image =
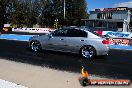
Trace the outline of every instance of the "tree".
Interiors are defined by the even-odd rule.
[[[8,0],[0,0],[0,32],[3,27],[3,24],[6,23],[7,20],[6,17],[7,19],[6,14],[6,6],[8,2]]]
[[[63,3],[64,0],[53,0],[53,7],[54,21],[55,25],[57,21],[58,27],[62,25],[64,25],[64,21],[63,14],[64,16],[63,10],[64,4],[63,6],[64,1]]]
[[[65,25],[65,22],[67,26],[71,25],[75,25],[79,26],[80,24],[81,19],[85,18],[87,17],[86,6],[86,1],[84,0],[65,0],[66,2],[66,19],[64,19],[64,0],[0,0],[0,24],[2,28],[2,24],[7,23],[13,24],[17,24],[18,27],[22,27],[24,26],[31,27],[35,24],[38,24],[42,26],[40,27],[53,27],[55,20],[57,20],[57,24],[61,26],[61,25]]]
[[[8,3],[4,6],[6,6],[5,12],[6,11],[7,22],[10,23],[13,18],[13,13],[15,10],[16,5],[17,7],[16,2],[18,1],[14,0],[8,0]]]
[[[54,19],[53,20],[54,16],[52,13],[53,13],[52,4],[51,0],[45,0],[47,1],[41,0],[40,1],[40,3],[39,3],[41,7],[40,8],[39,13],[40,11],[39,18],[38,16],[39,20],[38,23],[42,26],[47,26],[45,27],[52,26],[53,25]]]
[[[81,19],[83,19],[87,17],[86,6],[86,1],[84,0],[66,0],[66,24],[69,25],[74,25],[79,26],[81,21]]]
[[[35,25],[37,22],[38,11],[37,2],[36,3],[37,0],[32,1],[34,0],[25,0],[22,2],[21,3],[23,7],[22,11],[23,13],[22,12],[23,16],[24,19],[23,20],[23,25],[27,26],[28,27],[32,27],[34,23]]]
[[[42,12],[39,17],[39,24],[48,26],[49,25],[54,25],[52,24],[56,21],[54,20],[58,20],[58,24],[61,25],[65,25],[65,22],[67,26],[73,25],[80,26],[81,19],[83,19],[87,17],[86,5],[86,1],[84,0],[65,0],[66,2],[66,19],[64,19],[64,0],[48,0],[44,2],[43,0],[42,0],[41,3],[43,5],[39,5],[42,6],[43,10],[42,8]],[[42,2],[43,1],[43,4]]]

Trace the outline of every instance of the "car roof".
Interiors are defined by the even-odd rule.
[[[64,27],[61,29],[72,29],[70,30],[75,29],[85,31],[86,32],[91,34],[89,35],[95,36],[93,37],[97,37],[98,36],[99,38],[99,35],[93,31],[89,31],[91,30],[87,28],[77,27]]]
[[[73,29],[84,30],[88,31],[88,29],[87,28],[83,28],[75,26],[71,26],[67,27],[63,27],[63,29]]]
[[[74,26],[69,26],[67,27],[63,27],[61,28],[68,29],[75,29],[80,27]]]

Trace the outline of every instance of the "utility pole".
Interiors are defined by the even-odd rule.
[[[66,11],[66,5],[65,0],[64,1],[64,19],[65,21],[65,17],[66,13],[65,15]]]
[[[64,21],[63,26],[67,25],[66,24],[66,4],[65,0],[64,1],[64,19],[63,17]]]

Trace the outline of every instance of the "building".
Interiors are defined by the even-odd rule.
[[[94,30],[98,30],[109,31],[122,31],[123,27],[124,19],[127,19],[128,17],[128,9],[131,13],[132,12],[132,8],[124,7],[119,7],[115,8],[109,8],[95,9],[94,11],[90,11],[89,18],[90,19],[81,19],[85,21],[85,26],[86,26]],[[132,25],[132,17],[131,15],[130,20],[131,20],[129,24],[129,29],[131,29]],[[130,31],[132,30],[127,30]]]

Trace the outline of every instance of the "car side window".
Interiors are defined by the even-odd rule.
[[[66,36],[71,37],[87,37],[87,33],[85,31],[76,29],[72,29],[68,30],[68,34],[67,32],[68,35]]]
[[[59,29],[55,31],[52,33],[52,36],[56,36],[59,37],[60,36],[65,37],[67,34],[67,29]]]

